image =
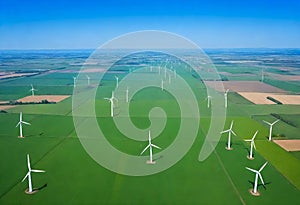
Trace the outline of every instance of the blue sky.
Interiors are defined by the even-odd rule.
[[[0,49],[31,49],[96,48],[106,41],[125,33],[140,30],[162,30],[176,33],[184,36],[195,42],[202,48],[271,47],[300,47],[300,0],[281,0],[223,1],[165,0],[157,1],[135,1],[121,0],[92,1],[48,0],[42,1],[25,0],[21,1],[11,0],[0,0]]]

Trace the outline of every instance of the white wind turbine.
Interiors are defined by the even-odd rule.
[[[167,77],[167,69],[165,65],[164,72],[165,80]]]
[[[161,67],[159,65],[158,68],[159,76],[161,73]]]
[[[152,156],[153,155],[152,151],[152,147],[154,147],[158,149],[162,149],[161,148],[153,144],[152,145],[151,138],[151,134],[149,129],[148,139],[149,143],[146,147],[141,153],[140,155],[142,155],[149,147],[150,153],[150,160],[147,161],[148,164],[155,164],[155,160],[154,162]]]
[[[256,136],[258,132],[259,131],[256,131],[252,138],[244,141],[249,142],[250,142],[250,151],[249,156],[246,156],[250,159],[254,159],[253,156],[253,148],[257,149],[256,148],[255,143],[254,141]]]
[[[258,177],[259,177],[263,185],[264,185],[264,182],[262,177],[261,172],[267,164],[269,162],[265,162],[267,163],[264,163],[258,171],[247,167],[245,168],[255,173],[256,174],[255,177],[254,187],[252,191],[251,189],[251,193],[254,195],[259,195],[259,193],[257,191],[258,181]]]
[[[31,91],[32,95],[33,97],[34,95],[34,91],[36,91],[38,90],[34,88],[32,84],[31,85],[31,89],[28,91]]]
[[[87,75],[86,74],[88,85],[89,87],[90,85],[90,77]]]
[[[73,87],[75,88],[76,87],[76,83],[77,77],[73,77]]]
[[[163,92],[164,88],[164,82],[165,81],[161,80],[161,89]]]
[[[126,93],[126,103],[130,102],[129,101],[129,88],[127,86]]]
[[[118,88],[119,82],[119,77],[117,76],[115,76],[116,82],[116,88]]]
[[[233,126],[233,122],[235,121],[231,121],[231,124],[229,129],[227,130],[222,131],[221,134],[226,133],[228,133],[228,140],[226,149],[229,150],[233,149],[231,147],[231,134],[234,134],[236,136],[235,132],[232,130]]]
[[[224,94],[225,106],[225,108],[227,108],[228,102],[228,95],[229,89],[227,89]]]
[[[272,139],[272,133],[273,125],[277,123],[279,120],[280,119],[277,120],[272,123],[270,123],[264,120],[262,121],[264,122],[270,126],[269,132],[269,136],[268,140],[271,141]]]
[[[212,98],[209,94],[205,100],[207,100],[207,107],[209,108],[211,104],[211,100]]]
[[[111,109],[111,117],[115,116],[114,115],[114,100],[118,101],[116,100],[118,99],[114,97],[114,93],[112,90],[112,94],[111,98],[103,98],[105,99],[109,101],[110,101]]]
[[[174,78],[178,77],[177,76],[176,70],[174,69],[173,73],[174,71]]]
[[[168,75],[168,81],[170,85],[171,83],[171,74]]]
[[[30,162],[29,154],[27,154],[27,161],[28,171],[24,178],[23,177],[22,183],[27,177],[28,179],[28,188],[25,192],[29,194],[31,194],[35,192],[32,187],[31,171],[32,172],[46,172],[43,170],[37,170],[31,169]]]
[[[16,126],[16,127],[19,126],[20,130],[20,134],[19,138],[24,138],[23,135],[22,124],[31,125],[31,124],[22,120],[22,112],[20,112],[20,116],[19,121]]]

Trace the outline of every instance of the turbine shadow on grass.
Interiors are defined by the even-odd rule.
[[[265,184],[259,183],[258,183],[257,187],[259,188],[261,186],[266,190],[267,189],[266,186],[267,185],[271,184],[273,182],[266,182]],[[254,182],[250,180],[247,181],[252,185],[252,188],[254,186]]]
[[[161,155],[156,158],[152,160],[155,161],[159,160],[163,158],[163,155]]]
[[[39,191],[47,187],[47,183],[42,186],[38,188],[36,188],[32,191],[37,191],[35,190]]]

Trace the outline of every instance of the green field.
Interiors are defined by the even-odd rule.
[[[189,84],[195,93],[201,115],[198,135],[192,147],[180,161],[170,168],[157,174],[137,177],[122,175],[108,170],[96,163],[87,153],[81,144],[75,131],[72,115],[72,99],[70,98],[56,104],[44,105],[23,105],[7,110],[7,113],[0,113],[0,147],[2,155],[0,159],[0,204],[158,204],[300,204],[300,153],[288,153],[272,142],[267,142],[268,128],[261,120],[274,120],[270,113],[277,113],[284,118],[294,122],[295,128],[281,121],[274,128],[274,134],[284,134],[288,139],[300,138],[298,134],[300,127],[299,120],[300,106],[276,105],[254,105],[237,94],[230,92],[225,129],[234,119],[234,130],[237,135],[232,138],[232,151],[226,151],[227,134],[222,135],[218,145],[209,158],[202,162],[198,161],[198,157],[210,124],[210,117],[211,111],[207,107],[206,90],[202,82],[185,72],[180,73]],[[135,95],[130,105],[130,118],[136,127],[146,129],[151,125],[148,115],[150,109],[157,106],[164,110],[167,116],[167,122],[165,130],[152,142],[164,148],[168,147],[174,140],[181,122],[180,109],[172,95],[154,87],[142,90]],[[138,156],[146,145],[147,141],[137,141],[127,138],[118,130],[110,116],[108,101],[102,99],[109,96],[114,86],[114,74],[107,74],[98,90],[96,98],[96,113],[99,126],[103,131],[107,139],[115,148],[131,155]],[[38,94],[72,94],[72,73],[65,74],[53,74],[46,76],[37,76],[25,79],[15,86],[15,80],[0,82],[1,86],[8,89],[1,89],[0,100],[10,100],[28,95],[29,88],[23,86],[33,82],[37,83]],[[33,168],[46,170],[46,173],[32,173],[33,183],[35,188],[46,186],[34,195],[28,195],[23,192],[27,187],[27,181],[20,183],[27,171],[26,158],[28,152],[31,158],[31,164]],[[252,187],[255,175],[244,168],[248,166],[257,170],[266,161],[270,162],[262,172],[265,183],[265,187],[259,184],[260,197],[254,197],[248,192]],[[260,130],[256,139],[257,150],[254,151],[255,160],[247,160],[249,145],[243,139],[250,139],[256,130]],[[25,140],[17,138],[19,129],[15,127],[21,110],[25,121],[30,122],[31,126],[24,125]],[[153,150],[159,164],[161,155],[159,150]],[[83,119],[90,117],[87,112]],[[125,99],[121,96],[117,96],[121,100]]]

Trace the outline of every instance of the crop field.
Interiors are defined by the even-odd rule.
[[[282,119],[274,126],[273,134],[276,139],[300,139],[299,105],[256,105],[234,92],[229,92],[225,124],[223,130],[229,129],[230,124],[233,120],[233,131],[237,134],[232,136],[232,150],[226,150],[228,135],[222,134],[210,156],[205,161],[199,161],[199,154],[205,143],[207,135],[214,121],[212,107],[208,107],[207,91],[212,87],[206,88],[200,77],[178,66],[177,75],[185,80],[194,94],[197,107],[192,107],[192,99],[185,99],[181,102],[167,90],[177,80],[173,77],[171,82],[165,81],[166,90],[162,90],[159,86],[146,87],[133,94],[128,106],[128,113],[124,113],[126,87],[114,92],[118,99],[114,108],[114,118],[110,117],[110,101],[103,98],[110,98],[116,84],[115,76],[118,75],[121,84],[128,73],[122,72],[111,72],[105,74],[99,86],[96,87],[96,78],[91,78],[93,86],[85,86],[83,91],[90,92],[96,89],[95,99],[84,100],[80,107],[72,107],[72,96],[54,104],[41,104],[17,105],[0,113],[0,147],[2,155],[0,159],[0,204],[105,204],[288,204],[300,204],[300,152],[289,153],[273,142],[267,140],[269,128],[262,120],[272,122],[278,118]],[[153,149],[156,164],[146,166],[150,169],[164,165],[168,159],[165,150],[175,143],[184,120],[191,124],[197,120],[190,115],[182,116],[182,104],[194,114],[198,108],[200,112],[200,123],[196,125],[198,131],[187,152],[179,161],[167,169],[151,175],[131,176],[112,171],[104,166],[91,156],[82,143],[86,136],[78,135],[78,127],[75,127],[74,116],[82,119],[80,126],[85,126],[90,119],[95,117],[97,125],[102,131],[106,141],[122,153],[139,158],[137,168],[145,166],[150,152],[141,153],[148,143],[148,135],[140,136],[139,140],[134,140],[120,131],[116,120],[130,120],[135,127],[146,130],[155,125],[155,121],[165,122],[163,130],[152,139],[153,143],[163,149]],[[34,84],[38,95],[73,95],[73,72],[54,73],[1,81],[0,101],[13,100],[30,95],[30,84]],[[45,173],[32,173],[33,187],[40,189],[37,193],[30,195],[23,193],[28,186],[28,181],[21,182],[27,171],[26,154],[30,154],[32,168],[45,170]],[[255,175],[244,167],[259,169],[266,161],[268,163],[262,173],[265,184],[259,182],[258,189],[261,195],[257,197],[250,194],[249,190],[253,188]],[[254,160],[247,159],[251,143],[243,141],[250,138],[258,131],[255,141]],[[24,139],[18,138],[19,132],[18,121],[20,112],[24,113],[22,119],[32,125],[23,125]],[[224,105],[223,102],[214,102],[224,93],[218,92],[212,99],[212,106]],[[275,88],[265,83],[255,82],[256,89]],[[77,112],[91,106],[94,108],[95,116],[88,112],[82,112],[76,116]],[[161,115],[150,115],[153,109],[158,107],[165,112]],[[119,161],[118,165],[120,170],[127,169],[127,161]],[[183,148],[190,138],[187,134],[178,146]],[[96,136],[88,139],[96,147],[100,146]],[[149,79],[158,74],[156,70],[147,75]],[[184,95],[186,90],[179,88],[175,91]],[[235,82],[234,86],[238,88],[242,85]],[[79,83],[86,83],[85,80],[79,79]],[[110,159],[103,149],[103,154]],[[92,76],[91,72],[85,72],[84,77],[87,73]],[[214,140],[208,142],[213,146]],[[231,85],[229,80],[225,86]]]

